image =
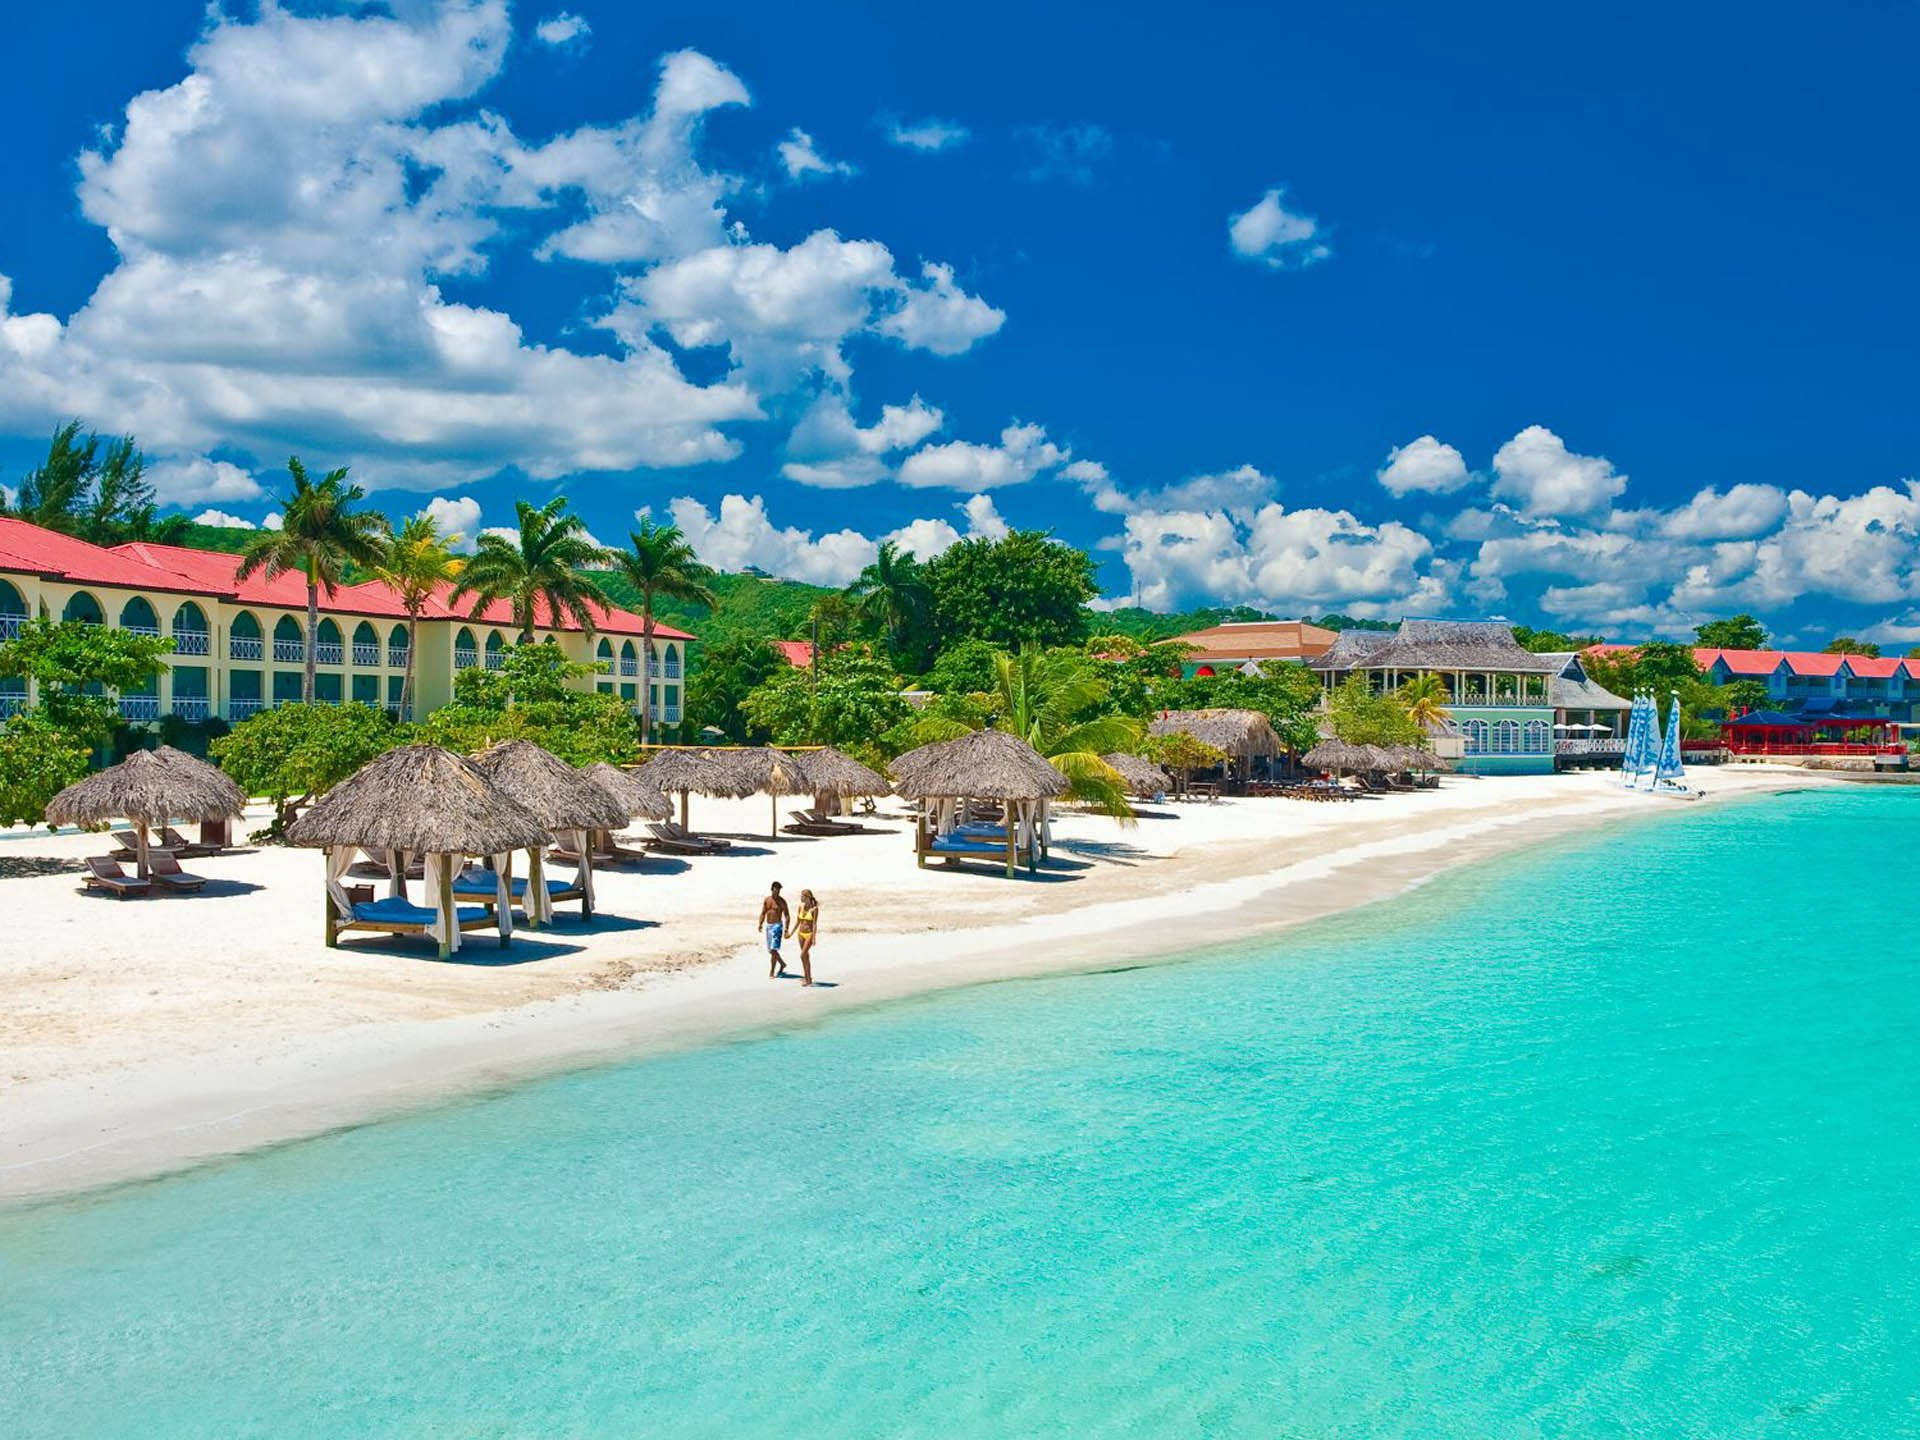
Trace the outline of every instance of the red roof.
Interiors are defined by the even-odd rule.
[[[1715,660],[1723,662],[1731,673],[1742,676],[1759,677],[1770,675],[1778,669],[1784,657],[1783,652],[1764,650],[1718,648],[1695,651],[1696,660],[1704,670],[1711,669]]]
[[[143,541],[107,548],[12,518],[0,517],[0,569],[31,573],[76,584],[218,596],[234,603],[301,610],[306,603],[304,579],[290,572],[269,579],[262,573],[238,579],[239,555]],[[385,585],[372,581],[342,586],[321,602],[329,613],[404,619],[405,611],[396,594]],[[423,616],[432,619],[475,619],[477,623],[512,626],[511,606],[495,601],[473,618],[471,598],[449,607],[445,588],[427,603]],[[642,616],[611,606],[597,619],[596,630],[617,634],[642,634]],[[656,620],[655,638],[686,641],[693,636]],[[578,630],[570,618],[553,627],[542,606],[536,616],[542,629]]]
[[[1864,678],[1891,678],[1909,663],[1898,657],[1872,657],[1857,655],[1843,656],[1848,669],[1854,676]]]
[[[771,648],[783,658],[790,667],[797,669],[807,669],[811,667],[813,656],[813,648],[810,642],[786,640],[770,642]]]

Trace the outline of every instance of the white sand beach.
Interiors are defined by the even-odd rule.
[[[1386,897],[1452,866],[1635,815],[1657,818],[1688,807],[1619,791],[1604,774],[1447,780],[1440,790],[1326,805],[1271,798],[1151,806],[1135,826],[1070,814],[1058,824],[1054,866],[1034,879],[914,866],[908,823],[886,804],[871,836],[766,841],[767,800],[694,800],[695,828],[736,837],[734,854],[685,860],[662,857],[597,876],[600,913],[584,928],[576,914],[503,950],[484,932],[448,963],[428,945],[361,935],[330,951],[322,944],[322,859],[317,852],[260,846],[189,863],[210,881],[205,894],[123,900],[79,891],[79,858],[109,848],[103,835],[0,832],[0,894],[7,918],[0,958],[0,1200],[19,1200],[155,1174],[555,1070],[768,1027],[811,1022],[836,1011],[944,987],[1089,968],[1191,950]],[[818,893],[824,907],[814,989],[770,979],[753,920],[771,880]],[[1709,802],[1832,781],[1798,772],[1743,769],[1700,774]]]

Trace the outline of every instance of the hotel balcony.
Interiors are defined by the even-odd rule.
[[[234,660],[259,661],[264,657],[264,641],[258,637],[231,636],[229,642],[229,657]]]
[[[275,662],[288,663],[305,663],[305,647],[302,641],[286,641],[277,639],[272,642],[272,658]]]
[[[505,650],[489,650],[485,656],[485,669],[492,671],[499,670],[504,666]]]
[[[404,670],[407,664],[408,650],[405,646],[397,648],[389,648],[387,654],[387,667],[397,670]]]
[[[314,647],[316,663],[323,666],[339,666],[343,663],[344,648],[340,643],[317,642]]]
[[[232,698],[227,703],[228,719],[238,721],[267,708],[267,701],[257,698]]]
[[[187,721],[198,722],[207,720],[212,712],[210,700],[206,697],[185,697],[176,695],[172,702],[172,713],[177,717]]]
[[[618,674],[624,677],[636,677],[639,672],[637,659],[629,657],[624,657],[619,661]]]
[[[18,614],[0,614],[0,641],[6,641],[17,637],[26,623],[27,616]]]
[[[137,625],[123,625],[119,627],[125,633],[155,638],[159,637],[161,633],[157,627]]]
[[[173,633],[176,655],[205,656],[210,653],[210,638],[208,632],[201,630],[188,630],[176,629]]]
[[[28,707],[27,697],[22,693],[0,694],[0,719],[5,719],[24,712]]]
[[[118,702],[120,713],[124,720],[157,720],[160,714],[160,701],[158,695],[121,695]]]
[[[378,668],[381,662],[381,651],[378,645],[355,644],[351,651],[352,663],[355,667]]]
[[[677,660],[671,660],[664,663],[656,660],[649,663],[648,672],[650,679],[664,679],[677,682],[681,677],[681,667]]]
[[[456,648],[454,652],[454,663],[456,671],[472,668],[478,664],[478,652],[473,649],[466,649]]]

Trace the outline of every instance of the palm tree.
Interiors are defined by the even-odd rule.
[[[1132,819],[1133,813],[1122,777],[1100,757],[1107,753],[1134,750],[1142,740],[1142,725],[1130,717],[1100,712],[1108,697],[1108,684],[1080,653],[1064,650],[1048,651],[1029,643],[1015,655],[1001,653],[995,656],[995,692],[983,697],[991,713],[990,726],[1020,737],[1057,767],[1069,780],[1068,796],[1118,819]],[[970,729],[965,723],[931,715],[914,727],[913,738],[918,743],[954,738]]]
[[[424,513],[409,518],[389,543],[385,557],[374,568],[374,575],[396,592],[408,617],[408,645],[401,700],[401,716],[411,714],[419,622],[427,600],[443,585],[451,584],[459,574],[462,562],[450,547],[462,538],[457,534],[442,536],[436,518]]]
[[[699,562],[693,547],[676,524],[654,524],[648,516],[639,516],[640,529],[629,533],[630,549],[612,554],[616,570],[640,596],[643,637],[642,652],[646,665],[641,712],[640,743],[645,747],[650,736],[654,624],[653,607],[656,596],[712,607],[717,601],[708,584],[714,572]]]
[[[449,603],[473,595],[472,615],[496,601],[508,601],[522,644],[530,643],[543,612],[547,623],[556,630],[567,616],[589,633],[595,628],[595,609],[604,612],[608,604],[596,582],[580,572],[586,567],[603,565],[612,557],[587,534],[583,518],[567,512],[567,499],[558,496],[542,508],[517,500],[518,537],[491,532],[479,535],[475,554],[465,563],[449,595]]]
[[[1432,672],[1424,672],[1403,682],[1398,695],[1407,709],[1409,718],[1425,732],[1430,733],[1448,718],[1448,696],[1443,678]]]
[[[845,594],[856,601],[858,613],[884,640],[897,662],[906,658],[916,631],[920,628],[930,606],[931,595],[922,564],[911,552],[903,551],[894,540],[884,540],[880,544],[876,558],[847,588]]]
[[[319,596],[323,588],[330,596],[342,581],[348,563],[370,568],[380,564],[390,532],[389,522],[378,512],[358,507],[365,491],[347,482],[347,467],[336,468],[317,481],[311,480],[301,460],[296,455],[287,461],[294,488],[283,503],[281,529],[261,532],[248,543],[236,573],[241,580],[261,571],[270,579],[284,573],[299,571],[305,579],[307,608],[303,701],[311,705],[314,699]]]

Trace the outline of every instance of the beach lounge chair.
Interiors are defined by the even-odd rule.
[[[88,872],[84,878],[83,889],[104,889],[121,899],[131,895],[147,894],[151,887],[150,880],[126,875],[118,862],[108,857],[87,857]]]
[[[873,833],[869,827],[825,815],[817,807],[809,810],[790,811],[790,822],[784,829],[789,833],[827,837]]]
[[[180,858],[195,858],[219,853],[220,847],[198,842],[189,841],[174,828],[169,826],[162,829],[162,847]]]
[[[591,857],[596,868],[608,865],[638,863],[648,858],[644,848],[634,848],[643,843],[628,835],[611,835],[604,831],[593,831]],[[548,851],[550,858],[563,862],[577,865],[582,857],[570,844],[555,843]]]
[[[456,901],[472,901],[490,908],[497,903],[497,881],[494,872],[478,868],[471,868],[463,871],[453,879],[451,888]],[[552,903],[584,898],[578,880],[545,878],[544,882]],[[516,876],[509,881],[510,898],[515,902],[524,902],[529,880]]]
[[[116,848],[111,851],[108,858],[123,862],[135,860],[138,854],[139,832],[130,828],[111,832],[111,838],[116,844]]]
[[[647,842],[647,849],[685,855],[708,855],[720,853],[730,848],[730,842],[692,834],[673,822],[649,823],[647,829],[654,838]]]
[[[350,918],[338,918],[329,905],[327,943],[331,946],[342,932],[358,930],[376,931],[400,935],[419,935],[427,933],[435,918],[435,910],[398,897],[388,897],[376,901],[353,903]],[[489,908],[477,906],[457,906],[455,912],[456,922],[463,934],[470,930],[495,927],[497,923]],[[503,947],[508,943],[504,934],[499,941]]]
[[[166,850],[150,851],[148,864],[150,879],[163,890],[180,893],[200,891],[206,883],[204,878],[187,873],[180,868],[176,854]]]

